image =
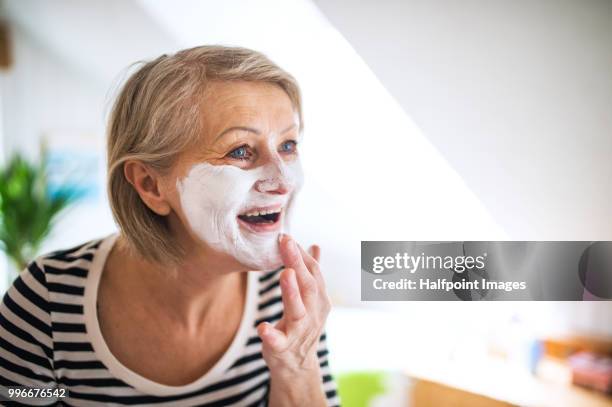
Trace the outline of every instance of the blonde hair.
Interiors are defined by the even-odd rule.
[[[152,211],[141,199],[137,192],[125,177],[123,167],[127,160],[138,160],[162,172],[170,168],[179,154],[196,142],[201,124],[202,95],[208,83],[212,81],[260,81],[278,85],[287,93],[299,117],[299,131],[303,129],[301,94],[296,80],[261,53],[241,47],[211,46],[201,46],[183,50],[171,55],[163,55],[152,61],[136,63],[143,65],[129,77],[121,89],[114,103],[109,117],[107,145],[108,159],[108,194],[113,215],[129,245],[145,258],[165,265],[178,266],[184,254],[183,250],[173,237],[166,219]]]

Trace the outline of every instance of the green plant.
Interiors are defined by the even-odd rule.
[[[387,389],[385,383],[386,372],[382,371],[378,371],[354,371],[337,374],[338,391],[340,398],[343,407],[367,407],[374,398],[380,394],[384,394]]]
[[[2,248],[20,272],[36,254],[41,245],[52,229],[54,221],[61,212],[77,199],[68,188],[62,187],[50,191],[47,175],[46,155],[43,151],[41,162],[33,163],[28,161],[18,154],[14,155],[5,167],[0,170],[0,240]]]

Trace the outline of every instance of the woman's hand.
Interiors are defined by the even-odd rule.
[[[304,392],[306,405],[324,405],[325,399],[322,393],[319,361],[317,354],[319,339],[331,308],[331,304],[318,261],[320,253],[318,246],[312,246],[309,254],[289,236],[284,234],[279,237],[280,251],[285,267],[280,277],[283,306],[283,317],[274,325],[264,321],[256,327],[262,342],[262,353],[270,371],[273,389],[293,383],[290,389],[284,389],[288,397],[290,391],[295,396],[294,401],[304,396],[297,394]],[[317,404],[312,403],[313,397],[318,400]],[[305,380],[299,385],[301,379]]]

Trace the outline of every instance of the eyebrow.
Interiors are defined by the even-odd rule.
[[[259,130],[251,127],[245,126],[234,126],[229,128],[228,128],[223,131],[218,135],[216,137],[214,141],[216,142],[219,139],[230,132],[239,130],[253,133],[260,136],[261,132]],[[289,131],[294,129],[296,126],[295,122],[293,124],[283,130],[282,130],[280,134],[283,134]]]

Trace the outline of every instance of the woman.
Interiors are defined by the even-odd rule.
[[[331,306],[318,264],[319,248],[313,245],[308,253],[287,234],[292,202],[303,181],[297,146],[303,128],[300,93],[295,80],[260,53],[241,48],[202,46],[162,56],[141,66],[125,83],[110,114],[108,137],[108,184],[110,202],[120,232],[79,246],[37,257],[22,273],[5,296],[0,311],[0,378],[3,386],[55,387],[66,390],[53,395],[65,405],[222,405],[319,406],[339,405],[335,382],[329,371],[324,324]],[[33,403],[34,397],[20,400]],[[51,398],[38,398],[51,404]]]

